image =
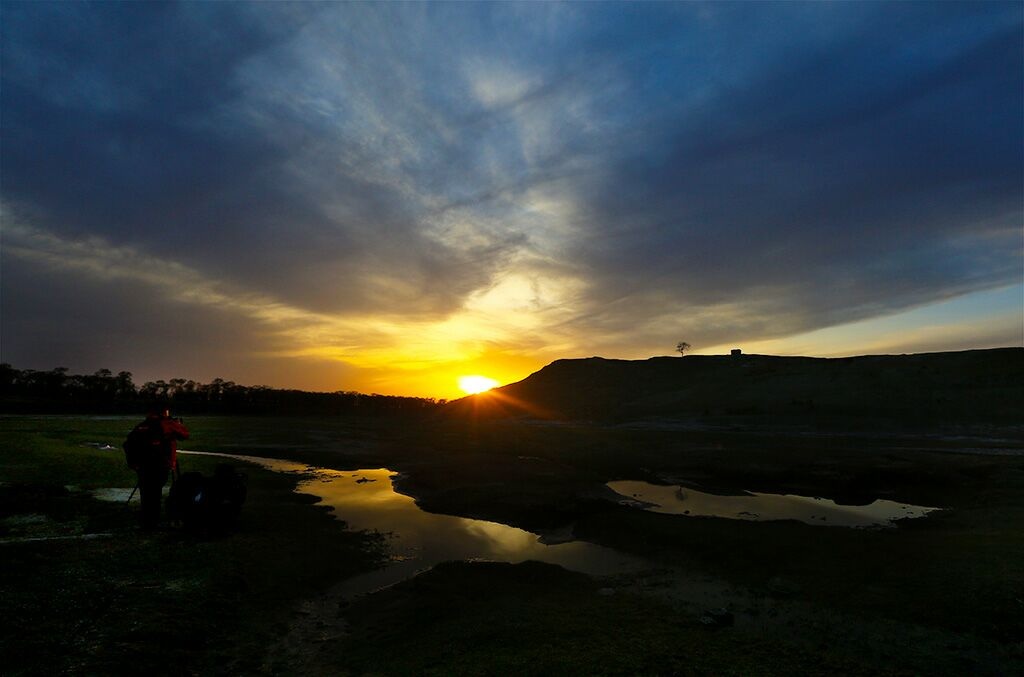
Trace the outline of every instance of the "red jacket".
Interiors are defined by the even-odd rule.
[[[166,417],[161,419],[161,423],[165,440],[165,448],[168,452],[169,462],[169,468],[173,470],[177,465],[177,440],[189,439],[189,432],[182,422],[176,419]]]
[[[135,469],[175,469],[177,465],[177,441],[189,438],[189,430],[179,421],[169,417],[150,416],[134,428],[129,440],[134,435],[140,436],[143,447],[137,454],[134,461],[129,457],[129,465]]]

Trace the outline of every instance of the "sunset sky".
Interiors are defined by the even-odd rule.
[[[2,3],[0,358],[18,368],[133,371],[137,381],[178,377],[311,389],[454,397],[459,376],[482,374],[503,383],[519,380],[556,358],[598,356],[633,359],[668,354],[684,339],[699,353],[744,351],[825,356],[1024,345],[1024,4],[1012,3],[529,3]]]

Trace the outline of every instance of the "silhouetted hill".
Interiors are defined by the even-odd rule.
[[[1003,348],[957,352],[839,358],[780,357],[763,355],[659,357],[634,361],[597,358],[558,360],[517,383],[453,402],[446,408],[454,413],[493,417],[529,417],[553,419],[616,420],[734,416],[760,416],[794,419],[848,417],[955,422],[1024,422],[1024,348]]]

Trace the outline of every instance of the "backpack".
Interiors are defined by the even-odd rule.
[[[146,463],[150,464],[160,457],[164,441],[163,427],[160,419],[148,419],[138,424],[131,430],[122,446],[124,451],[127,465],[133,470],[137,470]]]
[[[173,522],[180,521],[190,526],[197,524],[205,510],[205,502],[204,487],[206,480],[200,472],[187,472],[182,474],[173,482],[166,500],[168,518]]]
[[[216,468],[213,476],[206,482],[206,497],[212,522],[221,529],[229,527],[235,523],[239,516],[247,495],[247,479],[246,475],[235,470],[231,464],[219,464]]]

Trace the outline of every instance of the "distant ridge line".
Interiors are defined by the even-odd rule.
[[[522,418],[618,421],[651,418],[737,417],[772,417],[790,420],[813,420],[835,417],[954,422],[1024,422],[1024,347],[1007,347],[943,352],[824,357],[758,355],[760,354],[660,356],[637,360],[596,357],[558,359],[518,382],[449,403],[449,412],[493,418]]]

